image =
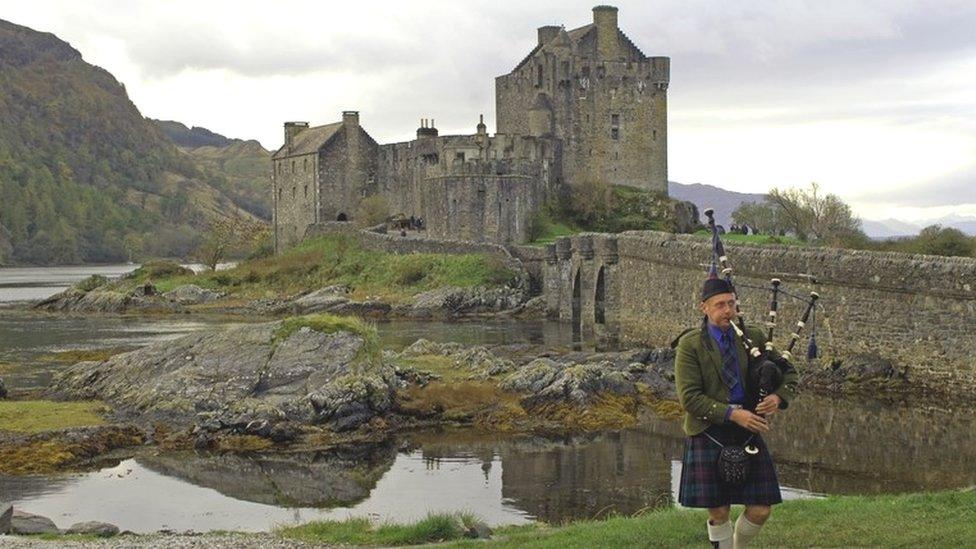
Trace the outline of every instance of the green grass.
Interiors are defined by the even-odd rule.
[[[364,518],[354,518],[343,521],[320,521],[298,526],[280,528],[275,531],[283,537],[311,542],[322,542],[357,545],[372,545],[393,546],[414,545],[460,539],[464,536],[464,530],[458,522],[468,525],[474,518],[467,514],[454,515],[440,514],[432,514],[424,519],[410,525],[376,524]]]
[[[818,500],[791,501],[774,507],[773,514],[751,547],[971,547],[976,536],[976,490],[876,496],[841,496]],[[539,524],[497,529],[491,542],[467,540],[457,536],[443,547],[522,547],[559,549],[601,547],[640,547],[699,548],[708,546],[705,525],[707,514],[702,510],[680,510],[668,508],[633,517],[612,517],[606,520],[582,521],[555,527]],[[393,545],[433,541],[417,533],[436,530],[433,523],[447,522],[442,515],[408,526],[375,526],[362,518],[340,522],[322,522],[277,530],[280,535],[308,541],[360,545]],[[741,510],[741,505],[733,508],[733,520]]]
[[[501,259],[479,254],[452,255],[448,254],[396,254],[367,250],[353,237],[346,235],[329,235],[308,240],[276,256],[247,260],[228,270],[191,275],[179,272],[151,278],[158,290],[163,293],[183,284],[193,284],[243,298],[275,297],[332,285],[348,286],[354,299],[373,297],[389,302],[401,302],[419,293],[447,286],[465,287],[503,285],[512,281],[515,274]],[[135,277],[122,283],[130,284],[140,278]]]
[[[374,358],[378,357],[381,351],[381,347],[375,326],[356,317],[340,316],[326,313],[308,315],[286,318],[277,329],[273,337],[274,344],[285,340],[297,330],[306,327],[312,330],[328,334],[344,331],[359,335],[364,338],[363,352],[368,356]]]
[[[535,230],[538,235],[528,244],[539,246],[552,243],[558,238],[575,234],[581,232],[581,229],[572,226],[567,222],[554,220],[547,212],[543,210],[538,214],[537,218],[532,222],[536,224]]]
[[[746,235],[735,233],[727,233],[719,236],[723,242],[734,242],[761,245],[773,244],[803,246],[810,246],[810,243],[802,241],[794,237],[760,234],[754,234]],[[711,232],[707,230],[700,230],[693,234],[700,236],[711,238]]]
[[[33,400],[35,401],[0,401],[0,431],[7,431],[25,433],[34,433],[51,430],[98,425],[105,424],[104,420],[100,414],[108,410],[103,403],[92,401],[60,402]]]

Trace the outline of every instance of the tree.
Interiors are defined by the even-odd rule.
[[[841,245],[846,241],[861,234],[861,222],[852,212],[849,206],[834,194],[822,194],[818,184],[812,182],[807,189],[793,188],[782,190],[775,188],[771,189],[767,196],[768,201],[772,204],[782,225],[790,230],[801,240],[812,240],[831,245]]]
[[[571,186],[570,193],[569,207],[576,223],[585,226],[589,226],[606,217],[613,208],[613,188],[607,180],[600,178],[589,178]]]
[[[359,226],[364,227],[371,227],[384,222],[390,215],[390,208],[388,203],[381,195],[372,195],[361,200],[357,208],[356,217]]]
[[[733,221],[740,225],[747,225],[758,232],[769,234],[776,234],[785,228],[780,218],[778,209],[772,204],[768,202],[743,202],[733,211],[732,216]]]
[[[972,256],[976,250],[976,240],[966,235],[960,230],[948,227],[944,228],[939,225],[933,225],[923,228],[910,247],[910,251],[917,253],[948,256]]]
[[[234,218],[220,218],[211,222],[200,246],[195,250],[193,257],[212,271],[216,270],[217,265],[233,254],[241,254],[246,253],[259,244],[268,228],[264,224],[247,218],[238,217]]]

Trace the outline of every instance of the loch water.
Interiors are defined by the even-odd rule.
[[[675,502],[683,439],[677,422],[649,416],[636,428],[623,431],[552,438],[481,433],[467,428],[407,433],[385,443],[325,452],[262,454],[161,453],[152,449],[120,454],[84,473],[0,478],[0,500],[10,501],[19,508],[48,516],[60,526],[86,520],[108,521],[138,533],[160,530],[266,530],[276,525],[359,516],[399,522],[421,518],[431,511],[470,511],[495,526],[540,520],[553,523],[614,513],[630,515]],[[976,419],[970,415],[952,415],[903,404],[888,404],[862,399],[833,399],[804,394],[784,413],[776,417],[768,441],[786,498],[815,497],[826,494],[877,494],[953,488],[976,485]],[[38,314],[18,308],[0,308],[0,375],[12,391],[30,391],[45,385],[59,365],[45,357],[62,350],[136,347],[204,329],[223,329],[242,320],[192,315],[159,317]],[[384,346],[399,349],[420,338],[469,344],[527,343],[558,347],[572,344],[573,335],[566,325],[543,321],[469,322],[394,321],[377,323]],[[0,270],[0,302],[43,298],[101,268],[65,270]],[[119,266],[106,274],[117,277],[132,266]]]

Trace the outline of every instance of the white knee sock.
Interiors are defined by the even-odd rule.
[[[736,521],[735,527],[733,549],[740,549],[746,548],[748,544],[761,530],[763,524],[756,524],[750,521],[746,516],[744,511]]]
[[[726,520],[723,524],[714,525],[709,521],[707,524],[709,541],[718,543],[717,547],[720,549],[732,549],[733,527],[730,520]]]

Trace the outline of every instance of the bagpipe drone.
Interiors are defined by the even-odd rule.
[[[736,317],[731,324],[733,329],[744,345],[748,359],[747,372],[748,382],[745,408],[751,411],[755,411],[757,404],[778,389],[782,383],[784,371],[792,367],[793,350],[807,324],[810,323],[810,335],[807,355],[809,360],[816,358],[818,353],[814,323],[816,305],[820,295],[810,291],[809,298],[793,295],[781,289],[781,279],[771,278],[769,290],[771,294],[768,316],[765,325],[767,329],[765,345],[760,349],[748,335],[744,318],[740,306],[741,300],[736,286],[733,281],[733,272],[720,237],[714,217],[714,210],[710,208],[704,211],[712,237],[712,260],[709,272],[709,278],[718,278],[720,267],[722,276],[732,289],[736,302]],[[806,303],[806,307],[801,317],[797,322],[785,350],[777,352],[774,348],[773,343],[781,294]],[[744,285],[741,286],[757,289],[766,289]]]

